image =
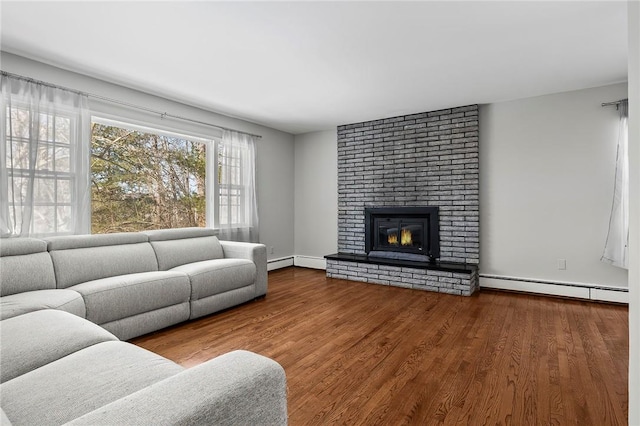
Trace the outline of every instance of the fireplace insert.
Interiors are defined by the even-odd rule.
[[[386,207],[382,208],[365,208],[365,243],[366,253],[370,256],[384,257],[400,259],[435,262],[440,256],[439,243],[439,224],[438,207]]]

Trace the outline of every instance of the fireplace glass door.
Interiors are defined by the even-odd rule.
[[[416,221],[388,218],[375,219],[376,236],[375,241],[375,250],[383,250],[402,251],[418,253],[422,253],[424,243],[423,238],[425,234],[425,223]]]
[[[365,249],[368,256],[386,257],[393,259],[406,259],[432,262],[439,258],[439,222],[438,207],[430,206],[422,207],[379,207],[365,208]]]

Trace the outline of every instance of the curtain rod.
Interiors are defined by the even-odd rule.
[[[617,106],[624,102],[628,102],[628,99],[621,99],[621,100],[610,102],[606,102],[601,104],[602,107],[606,106],[610,106],[614,105]]]
[[[89,97],[140,110],[159,115],[161,119],[167,118],[171,118],[207,126],[220,130],[232,131],[261,139],[261,135],[254,134],[201,121],[160,111],[118,100],[86,92],[81,91],[31,78],[0,70],[2,75],[26,81],[43,85],[49,87],[63,90]]]

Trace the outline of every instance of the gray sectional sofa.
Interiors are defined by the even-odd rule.
[[[0,399],[2,424],[254,424],[286,424],[286,382],[283,370],[276,362],[251,352],[235,351],[188,370],[151,352],[122,341],[190,319],[201,317],[265,295],[267,290],[266,249],[260,244],[218,241],[212,229],[184,228],[149,232],[0,240]]]
[[[183,228],[143,232],[52,237],[41,240],[29,238],[1,240],[0,248],[1,291],[0,296],[0,320],[35,310],[49,308],[64,310],[85,318],[101,326],[124,340],[154,331],[189,319],[193,319],[219,311],[265,295],[267,291],[266,247],[261,244],[241,243],[218,240],[211,228]]]

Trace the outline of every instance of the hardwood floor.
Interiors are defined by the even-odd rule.
[[[371,425],[430,424],[481,425],[496,424],[531,425],[622,425],[627,423],[628,401],[628,308],[621,306],[483,290],[479,295],[468,298],[326,278],[324,272],[294,267],[270,272],[267,298],[136,339],[132,342],[188,367],[235,349],[246,349],[273,358],[283,366],[287,374],[290,425],[324,424]]]

